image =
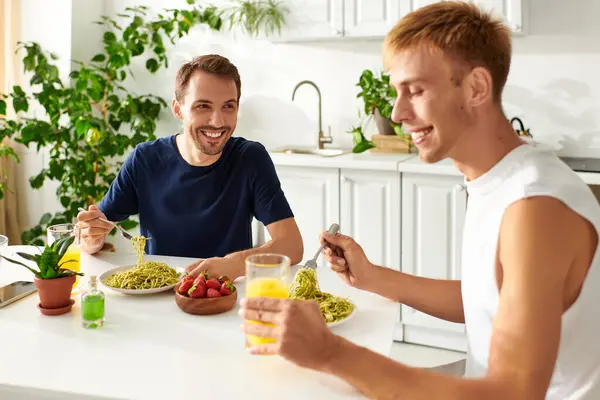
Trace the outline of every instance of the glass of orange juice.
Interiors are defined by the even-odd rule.
[[[288,298],[290,285],[289,279],[290,273],[290,260],[287,256],[276,254],[257,254],[249,256],[246,260],[246,298],[257,297]],[[269,338],[258,337],[251,335],[246,335],[246,348],[256,345],[275,342],[275,339]],[[247,321],[251,323],[273,325],[256,321]]]
[[[80,262],[80,258],[81,250],[80,245],[81,236],[80,227],[75,224],[66,223],[62,224],[53,225],[47,228],[47,242],[49,246],[56,241],[66,237],[74,236],[74,240],[59,262],[60,265],[64,261],[69,261],[62,264],[61,268],[68,269],[79,273],[81,269]],[[73,287],[72,294],[76,294],[78,292],[79,284],[79,276],[77,276]]]

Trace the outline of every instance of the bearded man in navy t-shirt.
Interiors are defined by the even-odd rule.
[[[195,276],[202,270],[208,270],[211,275],[227,275],[234,279],[244,274],[244,259],[252,253],[277,253],[287,255],[293,264],[300,262],[303,254],[303,242],[293,214],[281,188],[272,160],[262,144],[239,137],[231,137],[236,127],[241,88],[240,78],[236,67],[225,58],[218,55],[203,55],[182,66],[177,73],[175,95],[172,104],[173,115],[183,121],[183,133],[173,135],[137,145],[127,159],[98,207],[93,205],[77,216],[82,228],[82,249],[91,254],[98,252],[103,246],[105,237],[114,227],[97,219],[100,217],[113,221],[120,221],[139,213],[141,235],[153,238],[147,243],[146,254],[191,257],[201,259],[188,268]],[[272,239],[260,247],[252,248],[252,222],[254,216],[266,226]]]

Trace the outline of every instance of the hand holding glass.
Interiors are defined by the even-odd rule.
[[[246,298],[257,297],[288,298],[290,284],[289,280],[290,268],[290,259],[284,255],[274,254],[258,254],[250,256],[246,259]],[[266,338],[246,335],[246,347],[275,342],[274,338]],[[246,322],[258,324],[273,325],[256,321],[248,321]]]

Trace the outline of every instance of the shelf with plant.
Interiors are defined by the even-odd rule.
[[[366,139],[364,135],[364,128],[369,120],[374,120],[379,134],[394,134],[403,138],[410,145],[410,136],[406,135],[402,130],[401,124],[396,123],[391,120],[391,115],[393,107],[393,103],[397,95],[396,89],[390,85],[390,76],[382,71],[377,76],[372,70],[366,69],[362,73],[356,86],[361,88],[356,98],[363,98],[363,107],[364,115],[360,118],[361,122],[351,128],[350,132],[353,136],[354,146],[353,152],[357,153],[365,151],[376,146],[371,141]]]
[[[57,57],[41,48],[37,42],[19,43],[18,52],[23,53],[23,70],[30,74],[31,93],[26,93],[22,87],[14,86],[11,93],[0,94],[0,144],[6,136],[25,146],[35,147],[38,153],[46,148],[49,153],[49,164],[29,180],[32,188],[39,189],[48,181],[59,181],[56,193],[62,207],[59,212],[43,214],[37,225],[22,233],[22,242],[41,246],[46,228],[52,224],[72,222],[78,213],[78,208],[95,204],[104,196],[122,164],[119,160],[139,143],[155,139],[155,132],[161,111],[168,106],[165,100],[153,94],[138,94],[124,87],[125,81],[133,75],[130,67],[135,58],[144,58],[146,71],[152,75],[169,66],[168,49],[198,25],[203,25],[215,31],[238,30],[251,37],[277,34],[285,23],[287,11],[282,2],[274,0],[235,0],[225,7],[208,6],[187,0],[189,7],[184,9],[167,9],[152,18],[146,6],[128,7],[114,18],[103,16],[97,23],[105,29],[102,39],[103,50],[86,62],[74,61],[74,68],[67,80],[61,80],[56,63]],[[0,156],[18,158],[13,148],[1,145]],[[126,230],[134,228],[139,222],[131,218],[118,223]],[[41,106],[44,114],[32,117],[27,114],[34,104]],[[9,103],[13,107],[16,117],[11,119],[5,116]],[[0,174],[0,199],[7,189]]]

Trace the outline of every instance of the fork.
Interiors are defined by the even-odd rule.
[[[311,260],[309,260],[304,264],[304,268],[309,268],[316,269],[317,265],[316,261],[319,255],[326,245],[326,243],[323,243],[318,250],[315,255]],[[339,228],[339,226],[337,223],[333,223],[330,227],[328,231],[328,233],[332,235],[338,232]]]
[[[105,222],[117,228],[121,234],[125,239],[130,240],[132,239],[132,235],[127,232],[120,226],[113,222],[100,217],[96,218],[101,221]],[[86,212],[88,211],[80,207],[77,209],[80,211]],[[152,238],[147,238],[148,241]]]

